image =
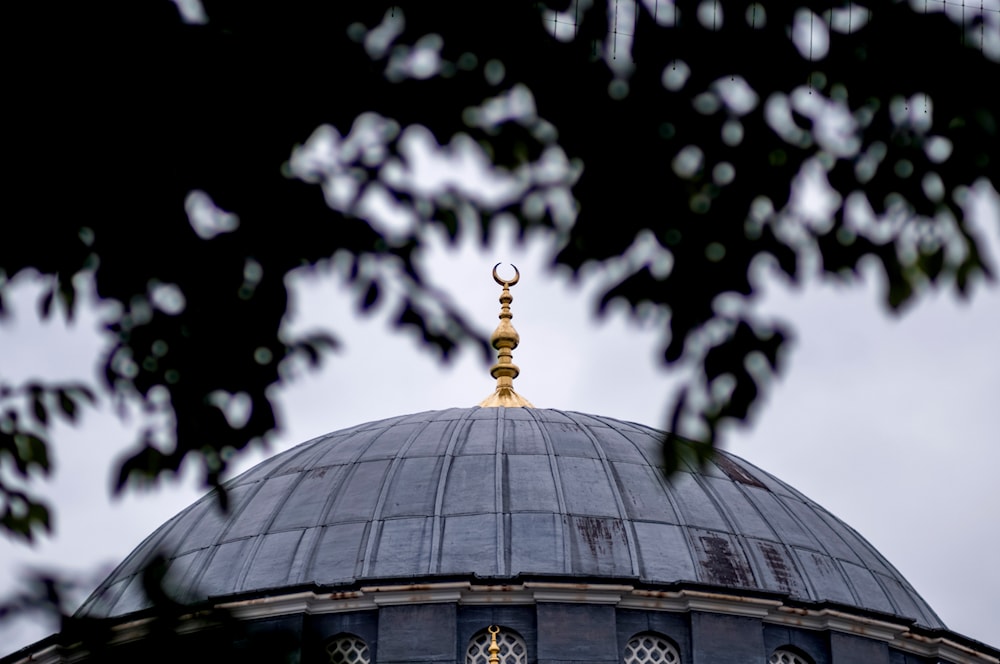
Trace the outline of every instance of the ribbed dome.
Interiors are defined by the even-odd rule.
[[[788,485],[725,451],[702,471],[688,469],[667,481],[658,470],[661,431],[608,418],[549,409],[473,408],[420,413],[370,423],[322,436],[275,456],[227,483],[232,509],[222,516],[213,497],[204,497],[157,529],[105,581],[80,610],[91,615],[121,615],[143,608],[140,571],[158,550],[170,559],[170,577],[188,599],[272,592],[287,587],[350,585],[380,579],[511,578],[519,575],[618,579],[647,584],[691,583],[777,592],[802,601],[829,601],[911,618],[928,627],[945,626],[905,579],[856,531]]]

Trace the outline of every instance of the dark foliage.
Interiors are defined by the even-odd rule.
[[[206,484],[217,484],[229,456],[276,426],[267,389],[282,378],[281,365],[296,354],[316,362],[333,338],[283,339],[277,333],[287,305],[286,273],[337,255],[348,261],[359,307],[374,306],[389,279],[404,295],[398,325],[415,327],[445,358],[462,342],[486,343],[427,286],[411,258],[426,225],[439,225],[455,237],[468,218],[484,231],[501,215],[513,216],[523,228],[552,227],[562,243],[555,262],[577,272],[588,263],[622,262],[629,270],[601,299],[668,311],[664,361],[699,363],[704,369],[678,398],[674,428],[706,440],[697,455],[709,453],[719,422],[744,419],[776,370],[788,330],[719,303],[753,296],[752,266],[769,261],[792,280],[801,280],[812,259],[828,274],[852,279],[871,260],[883,268],[888,306],[898,310],[932,284],[967,294],[975,278],[989,274],[962,205],[962,190],[982,177],[997,187],[998,57],[981,37],[998,26],[970,8],[963,26],[939,12],[920,12],[901,2],[871,2],[862,7],[833,0],[771,3],[645,3],[636,7],[631,37],[616,1],[569,6],[575,39],[555,40],[545,28],[547,7],[537,2],[354,2],[205,0],[207,24],[185,24],[171,2],[15,2],[5,20],[19,42],[8,68],[4,226],[0,244],[0,306],[5,280],[31,269],[52,285],[40,307],[73,315],[76,274],[92,274],[99,298],[117,303],[101,392],[155,406],[166,393],[176,424],[175,445],[159,445],[150,431],[120,468],[119,487],[176,470],[191,452],[203,461]],[[7,386],[0,393],[0,485],[6,530],[27,537],[49,523],[44,505],[7,476],[46,470],[47,412],[55,406],[69,418],[91,394],[79,387]],[[488,154],[497,173],[520,177],[516,196],[488,201],[458,187],[434,193],[392,175],[394,162],[407,164],[404,129],[420,125],[444,151],[465,134]],[[421,220],[410,232],[381,233],[364,218],[362,195],[384,191]],[[797,176],[814,167],[840,195],[823,218],[809,219],[791,205]],[[359,139],[326,162],[309,158],[328,126]],[[829,36],[829,50],[812,59],[789,38],[795,24]],[[240,392],[250,399],[249,419],[232,424],[220,406]]]

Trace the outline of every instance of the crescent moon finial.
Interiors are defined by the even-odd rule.
[[[497,641],[497,636],[500,631],[500,627],[492,625],[487,628],[491,639],[488,649],[489,653],[488,664],[500,664],[499,653],[501,649]]]
[[[515,265],[511,264],[515,272],[515,277],[511,280],[505,280],[500,277],[497,271],[497,269],[501,263],[498,262],[493,269],[493,277],[497,284],[502,286],[509,287],[516,285],[519,280],[519,271]]]
[[[497,284],[503,288],[499,299],[501,310],[499,316],[500,323],[491,336],[490,343],[497,352],[497,361],[491,368],[490,373],[497,381],[495,393],[480,403],[481,407],[534,407],[529,402],[514,391],[512,381],[519,375],[520,369],[512,361],[512,350],[519,345],[520,337],[511,323],[512,315],[510,306],[513,300],[509,289],[519,282],[519,271],[515,265],[511,264],[515,274],[511,280],[505,280],[498,274],[499,262],[493,268],[492,275]]]

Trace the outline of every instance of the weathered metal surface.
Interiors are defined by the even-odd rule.
[[[721,452],[715,464],[700,472],[688,468],[668,481],[657,471],[659,431],[635,424],[583,414],[545,409],[470,408],[421,413],[365,424],[312,440],[273,457],[228,483],[232,512],[222,516],[208,495],[160,527],[113,572],[81,609],[82,613],[120,615],[142,608],[140,569],[159,550],[171,561],[168,576],[185,598],[229,595],[311,584],[332,587],[395,577],[408,584],[423,578],[473,575],[501,583],[520,574],[619,578],[647,584],[697,583],[733,589],[756,589],[784,593],[800,601],[828,600],[914,619],[930,628],[944,625],[897,571],[857,533],[796,490],[737,457]]]

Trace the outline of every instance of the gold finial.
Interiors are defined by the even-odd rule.
[[[510,321],[512,317],[510,306],[513,299],[508,288],[517,284],[519,280],[519,272],[513,264],[515,274],[512,280],[503,280],[497,272],[498,262],[493,269],[493,279],[504,288],[498,302],[502,304],[499,316],[500,322],[491,337],[491,344],[498,352],[497,363],[491,367],[491,375],[497,379],[497,386],[494,393],[478,405],[482,407],[524,407],[533,408],[533,405],[513,390],[512,382],[519,374],[519,368],[512,362],[512,350],[519,345],[519,336]]]
[[[489,664],[499,664],[500,660],[498,654],[500,651],[500,647],[497,642],[497,635],[500,630],[498,626],[492,625],[487,628],[491,636],[491,642],[488,649],[490,653],[488,661]]]

